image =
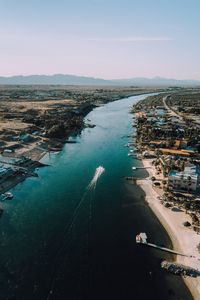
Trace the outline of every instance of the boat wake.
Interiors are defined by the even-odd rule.
[[[75,209],[72,216],[70,221],[66,226],[64,230],[63,238],[57,252],[54,262],[55,267],[54,268],[52,276],[50,280],[50,287],[48,291],[48,294],[46,299],[49,300],[53,294],[53,292],[55,288],[55,285],[58,272],[59,273],[62,263],[63,262],[59,259],[63,257],[63,254],[66,249],[69,245],[67,246],[65,242],[66,238],[67,238],[72,234],[74,229],[74,225],[76,224],[80,208],[81,208],[85,200],[88,193],[90,192],[91,194],[89,209],[89,223],[92,223],[93,208],[93,204],[92,204],[95,191],[97,183],[100,177],[105,171],[104,167],[100,166],[96,168],[96,169],[93,177],[86,189],[81,199]],[[68,238],[68,242],[70,242],[69,240]]]
[[[76,218],[78,214],[80,208],[84,201],[86,196],[87,196],[88,192],[96,189],[96,187],[98,180],[100,177],[105,171],[104,167],[100,166],[96,169],[96,170],[94,175],[92,179],[87,187],[87,188],[74,212],[72,218],[72,220],[68,228],[67,232],[69,232],[72,228],[76,220]]]
[[[95,189],[96,187],[97,182],[100,177],[105,171],[104,167],[100,166],[97,168],[96,169],[96,170],[92,180],[91,181],[88,186],[87,189],[92,190],[90,189]]]

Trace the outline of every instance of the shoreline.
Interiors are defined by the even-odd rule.
[[[145,200],[148,204],[150,208],[159,220],[164,227],[168,234],[171,240],[174,249],[180,252],[186,253],[200,258],[200,254],[198,252],[197,245],[200,240],[200,236],[195,232],[191,229],[184,227],[183,222],[187,220],[190,221],[190,217],[184,212],[177,212],[163,206],[157,197],[161,194],[152,187],[152,182],[146,178],[137,180],[137,184],[145,193]],[[185,278],[182,277],[185,283],[192,295],[194,300],[200,299],[200,277],[194,278],[189,277]],[[196,268],[200,270],[200,260],[178,256],[176,256],[176,262],[182,264],[188,265],[188,266]],[[151,159],[142,159],[141,162],[151,178],[154,174],[152,170]]]
[[[14,177],[8,178],[5,182],[1,183],[0,188],[0,195],[12,189],[20,183],[21,183],[27,179],[34,176],[30,174],[37,174],[33,172],[38,168],[45,167],[46,165],[41,162],[41,160],[47,153],[47,151],[41,151],[41,152],[39,155],[38,151],[34,160],[34,162],[35,164],[31,166],[28,170],[31,173],[28,175],[24,175],[20,174]],[[34,175],[35,178],[38,175]],[[36,153],[32,154],[35,155],[35,154]]]
[[[58,149],[54,149],[53,146],[50,150],[43,148],[39,149],[36,144],[32,149],[31,149],[27,151],[20,153],[19,156],[26,156],[37,163],[40,163],[41,159],[49,152],[53,152],[62,151],[64,146],[67,144],[67,140],[71,137],[78,134],[79,132],[83,132],[81,131],[86,128],[91,124],[86,124],[84,121],[84,124],[81,128],[75,127],[77,128],[74,128],[68,132],[67,136],[62,139],[59,140],[59,143],[61,143],[61,145]],[[5,183],[1,184],[0,185],[0,195],[3,193],[7,192],[12,189],[20,183],[26,180],[26,179],[31,176],[26,176],[18,175],[20,176],[10,178],[9,180],[5,181]],[[109,101],[102,103],[102,105],[104,105],[111,102],[122,100],[125,98],[127,98],[135,96],[139,96],[145,94],[149,94],[149,91],[144,92],[140,91],[133,91],[128,95],[124,95],[119,93],[117,98],[113,97],[114,98],[111,97]],[[86,116],[92,111],[99,106],[93,103],[91,103],[86,106],[82,106],[82,116],[83,120],[85,120]],[[34,171],[38,166],[37,164],[36,166],[31,168],[29,171]],[[50,141],[55,143],[55,139],[49,139]],[[17,153],[16,151],[15,154]]]

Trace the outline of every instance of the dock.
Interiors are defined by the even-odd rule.
[[[132,170],[139,170],[144,169],[142,170],[147,169],[152,168],[150,167],[132,167]]]
[[[135,182],[139,179],[138,178],[131,176],[127,176],[124,178],[128,181],[132,181],[133,183],[137,183]]]
[[[136,154],[130,153],[128,153],[128,156],[138,160],[142,160],[142,158]]]
[[[187,276],[192,277],[196,277],[200,276],[200,271],[198,269],[192,268],[188,266],[182,264],[174,263],[166,261],[163,261],[161,264],[161,268],[172,274],[186,277]]]
[[[165,247],[151,243],[147,242],[147,237],[146,233],[141,233],[137,235],[136,236],[136,243],[138,244],[142,244],[150,247],[155,248],[162,251],[170,253],[177,255],[186,257],[191,258],[200,259],[200,258],[198,258],[192,255],[182,253]]]

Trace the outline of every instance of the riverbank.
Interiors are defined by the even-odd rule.
[[[148,97],[134,105],[132,112],[135,113],[133,127],[136,127],[135,140],[136,151],[139,152],[142,158],[142,162],[150,177],[137,181],[138,185],[145,191],[146,196],[146,200],[152,210],[163,225],[170,236],[175,251],[183,253],[192,257],[187,257],[177,256],[176,261],[179,264],[200,270],[200,207],[199,203],[200,181],[200,174],[198,173],[200,153],[197,144],[199,128],[193,129],[184,119],[177,114],[172,113],[171,108],[166,103],[166,99],[171,99],[169,95],[160,94]],[[200,278],[186,277],[184,280],[195,300],[200,300]],[[186,109],[185,104],[180,95],[175,94],[179,104],[180,109]],[[194,146],[192,152],[190,147],[191,143]],[[184,91],[184,93],[191,93],[191,91]],[[175,103],[170,102],[170,106]]]
[[[171,239],[174,249],[180,252],[199,258],[200,256],[198,251],[197,246],[200,240],[200,236],[195,232],[191,229],[184,227],[183,223],[186,221],[190,222],[190,217],[183,211],[175,210],[164,207],[161,203],[158,197],[162,196],[163,192],[161,189],[153,188],[152,183],[150,177],[155,176],[155,169],[152,163],[152,159],[143,159],[142,161],[143,165],[146,169],[149,174],[149,177],[141,180],[137,180],[137,184],[142,188],[146,195],[145,197],[148,204],[168,233]],[[200,299],[200,278],[192,278],[188,277],[183,279],[191,292],[195,300]],[[196,259],[179,256],[177,256],[176,260],[178,263],[186,265],[195,268],[200,269],[200,261]]]
[[[77,135],[86,127],[92,128],[96,125],[90,122],[90,120],[85,120],[86,115],[95,108],[110,102],[134,95],[152,92],[157,89],[136,88],[128,87],[99,87],[39,86],[0,86],[0,97],[1,109],[0,116],[1,120],[0,125],[0,152],[2,158],[7,157],[9,161],[26,158],[30,159],[33,163],[30,169],[23,165],[19,167],[26,167],[26,172],[34,171],[33,164],[38,168],[37,162],[39,162],[44,155],[49,152],[56,152],[61,151],[68,140],[73,135]],[[15,171],[19,169],[17,164],[13,169],[13,164],[6,162],[3,164],[4,159],[1,159],[4,175],[1,176],[0,185],[0,193],[5,192],[12,188],[27,177]]]
[[[144,193],[139,187],[127,184],[123,178],[126,173],[131,175],[132,158],[127,156],[127,148],[123,145],[128,142],[128,135],[131,129],[131,124],[130,106],[146,96],[138,96],[110,103],[93,110],[86,118],[90,119],[92,124],[97,124],[93,129],[87,128],[82,131],[80,136],[74,137],[77,144],[66,144],[61,152],[45,156],[42,161],[52,167],[37,170],[39,178],[30,178],[13,189],[14,201],[2,201],[5,211],[1,218],[0,258],[2,263],[1,284],[1,299],[46,299],[50,291],[50,300],[61,299],[112,299],[121,300],[138,299],[142,300],[151,299],[157,300],[192,299],[188,290],[180,277],[171,277],[160,268],[160,258],[155,251],[149,251],[135,243],[135,234],[148,227],[148,233],[152,240],[157,240],[162,244],[170,246],[170,242],[166,232],[143,199]],[[106,170],[99,180],[95,192],[88,192],[85,197],[86,188],[94,175],[96,169],[101,164]],[[76,213],[73,226],[68,231],[68,226]],[[169,259],[169,254],[163,253],[165,259]],[[138,166],[139,161],[134,161],[134,166]],[[54,284],[52,289],[52,279]]]
[[[8,191],[13,188],[17,185],[25,180],[29,177],[38,177],[38,174],[34,171],[38,168],[45,167],[46,165],[41,162],[41,160],[47,153],[46,151],[42,150],[38,151],[38,149],[32,149],[32,150],[31,154],[26,157],[26,158],[29,163],[29,164],[24,163],[25,166],[13,163],[14,160],[18,161],[22,161],[24,156],[20,157],[18,157],[0,156],[0,161],[2,165],[3,166],[7,166],[8,170],[12,170],[12,174],[5,180],[0,182],[0,195]]]

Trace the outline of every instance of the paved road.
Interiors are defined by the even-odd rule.
[[[175,112],[167,105],[166,101],[168,96],[164,96],[166,97],[163,97],[163,102],[164,106],[168,112],[171,116],[178,117],[182,122],[183,120],[183,119],[180,115]]]

